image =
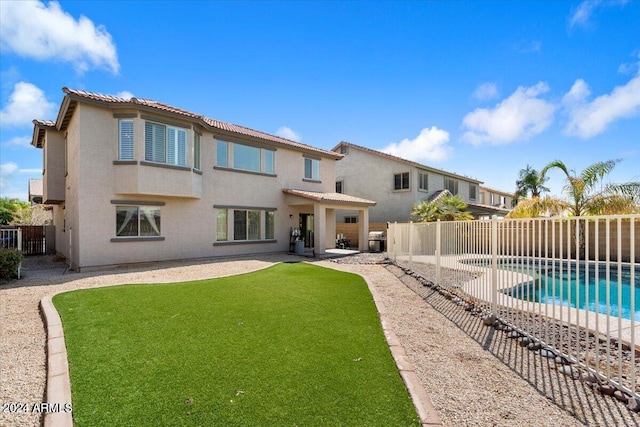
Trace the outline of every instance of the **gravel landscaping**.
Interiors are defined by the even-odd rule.
[[[383,260],[382,254],[362,254],[336,260],[310,261],[328,267],[360,274],[375,287],[385,305],[387,317],[446,426],[572,426],[590,425],[613,426],[640,426],[639,417],[613,398],[596,394],[591,388],[560,373],[552,360],[540,357],[522,347],[502,333],[482,325],[482,321],[437,293],[424,287],[398,267],[379,263]],[[129,283],[165,283],[218,277],[257,270],[281,261],[298,261],[307,259],[283,254],[269,256],[157,263],[133,267],[121,267],[90,273],[67,272],[64,265],[50,260],[27,258],[23,279],[0,285],[0,403],[36,404],[43,401],[46,362],[45,347],[46,335],[38,308],[39,301],[46,295],[69,290]],[[40,413],[0,413],[0,426],[40,426]]]

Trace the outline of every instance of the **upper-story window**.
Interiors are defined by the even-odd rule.
[[[343,193],[343,188],[344,184],[343,181],[337,181],[336,184],[336,193]]]
[[[200,143],[200,134],[196,132],[194,132],[194,158],[193,165],[194,169],[199,170],[201,170]]]
[[[306,158],[305,156],[304,161],[304,178],[306,179],[320,181],[320,160],[311,158]]]
[[[275,151],[258,147],[236,143],[218,140],[216,144],[216,166],[221,167],[228,167],[239,170],[269,174],[275,174]]]
[[[133,120],[119,120],[119,143],[118,160],[134,160],[134,124]]]
[[[444,183],[444,187],[453,195],[457,195],[458,193],[458,181],[454,179],[446,177],[445,176]]]
[[[419,172],[418,175],[418,189],[424,191],[428,191],[428,176],[427,172]]]
[[[409,183],[409,172],[406,172],[402,173],[394,174],[394,190],[405,190],[410,188]]]
[[[469,184],[469,199],[475,201],[477,197],[477,186],[472,184]]]
[[[149,122],[145,122],[145,160],[158,163],[164,163],[172,165],[186,166],[186,144],[187,134],[186,130],[170,126]]]

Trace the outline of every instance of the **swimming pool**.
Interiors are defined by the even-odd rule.
[[[500,259],[498,263],[498,269],[520,272],[533,276],[535,280],[522,283],[512,288],[502,291],[511,296],[528,301],[575,307],[616,317],[620,316],[626,319],[640,321],[640,268],[636,267],[634,273],[634,311],[631,310],[631,271],[629,266],[622,266],[620,274],[616,265],[611,266],[608,275],[605,266],[601,264],[596,267],[592,262],[587,268],[583,263],[551,261]],[[462,263],[491,267],[491,260],[467,260]],[[607,313],[607,301],[610,305]],[[607,287],[607,277],[610,281]]]

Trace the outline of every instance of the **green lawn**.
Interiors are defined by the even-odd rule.
[[[71,376],[74,421],[76,426],[418,426],[419,420],[387,346],[373,300],[363,279],[359,276],[303,263],[277,265],[261,271],[230,277],[185,283],[132,285],[74,291],[57,295],[53,300],[63,322]]]

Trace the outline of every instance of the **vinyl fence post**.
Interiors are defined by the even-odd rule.
[[[18,228],[17,236],[17,247],[18,251],[22,251],[22,229],[20,228]]]
[[[393,231],[393,257],[394,263],[397,262],[397,249],[398,245],[396,239],[396,234],[398,229],[397,222],[397,221],[394,222]]]
[[[408,239],[409,259],[409,269],[412,269],[413,265],[412,264],[413,249],[412,244],[413,222],[412,221],[409,222]]]
[[[497,216],[493,214],[491,221],[491,243],[492,265],[492,273],[491,277],[492,293],[491,310],[492,314],[497,315],[498,281],[498,265],[497,261],[498,251],[498,223]]]
[[[436,247],[435,251],[436,263],[435,261],[436,269],[436,283],[439,284],[441,283],[441,221],[439,218],[436,223],[436,243],[435,241]]]

